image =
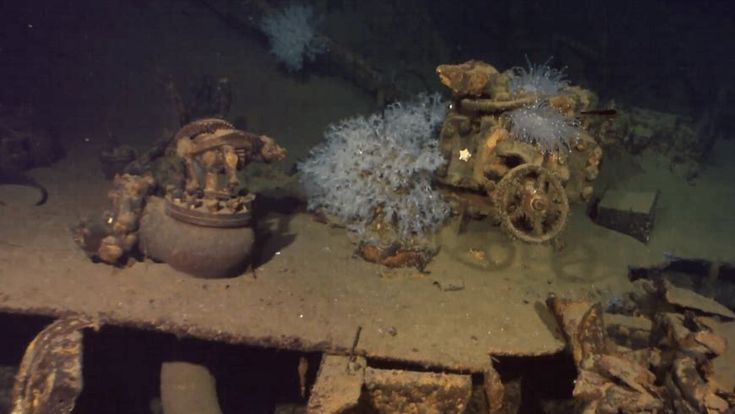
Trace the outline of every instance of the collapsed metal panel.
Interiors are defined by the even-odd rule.
[[[489,277],[486,270],[458,264],[449,252],[438,258],[429,276],[413,269],[390,272],[382,267],[352,258],[352,247],[341,230],[329,228],[305,215],[267,217],[273,235],[263,250],[267,262],[250,273],[231,279],[203,280],[184,275],[166,266],[148,261],[121,268],[91,263],[70,238],[67,225],[75,220],[72,211],[85,201],[56,196],[48,205],[50,212],[41,214],[33,210],[4,208],[0,221],[4,239],[13,240],[13,244],[0,250],[1,276],[0,311],[58,316],[81,314],[102,324],[125,325],[211,340],[297,350],[347,354],[352,352],[379,359],[400,361],[464,372],[483,372],[490,354],[529,355],[556,353],[564,344],[548,327],[546,317],[538,311],[537,301],[515,286],[517,268],[511,267]],[[442,290],[437,283],[461,277],[463,289]],[[23,229],[11,224],[23,222]]]

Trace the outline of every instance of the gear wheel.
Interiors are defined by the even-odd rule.
[[[561,232],[565,226],[569,212],[569,205],[567,196],[564,188],[560,181],[546,168],[531,164],[522,164],[508,171],[499,182],[493,194],[494,204],[503,229],[514,237],[529,243],[541,243],[551,240]]]

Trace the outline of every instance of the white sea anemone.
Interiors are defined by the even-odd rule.
[[[526,93],[531,93],[546,96],[552,96],[558,94],[560,90],[569,85],[564,69],[556,69],[549,66],[550,58],[542,64],[538,65],[534,65],[526,58],[527,64],[527,68],[519,67],[512,68],[513,75],[508,84],[510,90],[513,94]]]
[[[313,210],[321,210],[335,216],[354,231],[362,234],[375,217],[379,207],[386,221],[394,225],[400,238],[408,241],[414,236],[434,231],[449,215],[449,207],[439,192],[432,188],[432,174],[446,162],[440,151],[436,131],[446,115],[447,104],[437,95],[419,95],[415,101],[393,103],[380,113],[349,118],[330,125],[325,132],[325,141],[311,151],[309,158],[299,164],[302,182],[308,195],[308,207]]]
[[[566,117],[558,110],[543,102],[536,102],[534,104],[516,109],[507,113],[510,124],[510,133],[520,140],[537,145],[545,152],[564,150],[569,150],[574,143],[579,137],[579,132],[576,121]]]
[[[283,63],[289,71],[299,71],[302,67],[305,60],[310,61],[314,60],[315,56],[324,52],[324,46],[317,41],[315,26],[316,21],[313,8],[309,5],[293,4],[265,16],[260,23],[260,28],[269,38],[272,53]]]

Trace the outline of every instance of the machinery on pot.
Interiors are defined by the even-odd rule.
[[[255,195],[240,188],[237,172],[253,161],[271,162],[284,159],[287,151],[269,137],[239,130],[225,120],[212,118],[194,121],[182,127],[168,144],[167,164],[182,165],[181,186],[169,185],[162,197],[153,193],[153,189],[161,186],[152,175],[123,174],[115,177],[113,189],[108,193],[114,205],[97,220],[81,222],[74,230],[75,241],[94,259],[110,264],[123,265],[131,255],[138,251],[145,256],[168,264],[178,270],[200,277],[224,277],[237,275],[248,265],[255,236],[252,226],[252,205]]]

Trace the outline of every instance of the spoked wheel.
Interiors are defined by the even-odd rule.
[[[502,227],[513,236],[530,243],[539,243],[549,241],[558,235],[563,229],[566,223],[569,212],[569,205],[567,196],[564,188],[560,181],[546,168],[531,164],[522,164],[508,171],[499,182],[493,194],[495,204]]]

